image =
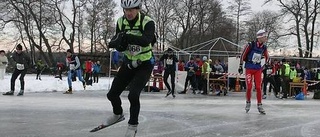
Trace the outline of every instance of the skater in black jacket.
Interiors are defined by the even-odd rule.
[[[164,73],[164,82],[168,90],[166,97],[171,94],[172,94],[173,97],[175,97],[174,92],[175,94],[175,78],[176,64],[178,61],[177,57],[174,54],[173,50],[170,48],[168,48],[168,49],[160,59],[161,62],[164,62],[164,68],[165,66]],[[171,88],[167,80],[169,76],[170,74],[171,80]]]
[[[15,86],[15,82],[18,76],[20,75],[20,79],[19,77],[20,83],[20,92],[16,95],[18,96],[22,96],[24,93],[25,82],[24,81],[24,77],[26,74],[28,67],[29,69],[30,63],[30,59],[28,55],[24,52],[22,51],[22,47],[19,43],[16,47],[16,51],[13,53],[12,58],[15,64],[15,68],[11,78],[11,89],[10,91],[3,94],[4,95],[14,95]]]

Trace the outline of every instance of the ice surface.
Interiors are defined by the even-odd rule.
[[[230,93],[229,96],[198,95],[193,95],[191,91],[184,95],[178,94],[174,100],[171,96],[164,98],[165,91],[158,93],[148,93],[142,92],[141,97],[141,109],[137,137],[320,137],[320,101],[311,99],[312,93],[304,100],[299,101],[292,99],[281,100],[276,98],[271,94],[262,102],[267,115],[260,115],[257,109],[255,96],[252,100],[252,104],[251,109],[248,114],[244,111],[245,103],[244,92],[236,93]],[[123,137],[126,129],[129,116],[129,102],[127,98],[128,91],[124,91],[121,96],[126,120],[113,126],[94,133],[88,132],[93,128],[101,123],[107,116],[112,114],[112,108],[110,103],[106,98],[108,83],[108,78],[102,78],[99,84],[94,85],[84,92],[81,88],[81,83],[77,82],[79,85],[75,87],[77,91],[71,95],[62,94],[67,85],[66,81],[58,81],[58,79],[49,80],[50,76],[42,77],[43,81],[36,81],[35,76],[31,75],[26,77],[26,93],[23,97],[13,96],[0,96],[0,136],[3,137]],[[6,79],[1,81],[1,90],[8,90],[10,77],[6,75]],[[48,84],[47,79],[54,84]],[[41,88],[35,88],[41,84]],[[56,88],[58,92],[51,92],[55,90]],[[18,79],[17,86],[19,85]]]

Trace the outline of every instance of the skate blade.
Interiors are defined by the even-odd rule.
[[[266,115],[266,113],[264,112],[258,112],[262,115]]]
[[[124,117],[120,119],[119,120],[112,124],[106,125],[102,124],[97,127],[96,127],[89,132],[95,132],[105,128],[111,126],[124,120],[126,119]]]

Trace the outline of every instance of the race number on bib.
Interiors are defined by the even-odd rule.
[[[128,49],[130,53],[130,54],[134,56],[135,55],[139,55],[137,54],[141,53],[142,49],[141,46],[137,45],[130,45],[129,44]]]
[[[173,59],[167,59],[166,62],[167,65],[172,65],[173,63]]]
[[[24,64],[21,64],[17,63],[16,66],[18,70],[24,70],[25,69]]]
[[[272,69],[267,69],[267,72],[265,72],[269,75],[272,73]]]
[[[257,53],[254,53],[252,57],[252,62],[255,64],[261,63],[261,59],[262,55]]]
[[[71,69],[69,70],[75,70],[75,65],[74,64],[70,64],[69,68]]]

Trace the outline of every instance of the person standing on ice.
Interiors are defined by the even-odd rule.
[[[67,75],[68,73],[68,81],[67,79],[69,88],[66,92],[63,93],[66,94],[72,94],[72,76],[74,75],[78,77],[79,81],[81,81],[83,85],[84,90],[86,88],[86,84],[85,81],[82,76],[82,71],[80,66],[81,66],[78,56],[72,54],[74,53],[69,49],[67,50],[66,65],[68,68],[69,69]]]
[[[20,75],[20,92],[16,95],[18,96],[22,96],[24,93],[25,82],[24,81],[24,77],[26,74],[27,70],[30,65],[30,59],[28,55],[24,52],[22,50],[22,45],[18,44],[16,47],[16,51],[13,53],[12,58],[15,64],[15,68],[11,78],[11,89],[10,91],[3,94],[4,95],[12,95],[14,94],[15,86],[15,82],[18,76]]]
[[[5,73],[6,69],[6,68],[8,65],[8,60],[6,56],[5,55],[5,51],[4,50],[0,50],[0,80],[3,80],[4,78]]]
[[[257,106],[259,113],[264,114],[266,114],[265,111],[262,106],[261,84],[261,80],[262,68],[261,64],[262,56],[266,57],[265,58],[265,62],[268,62],[269,55],[268,54],[267,47],[265,44],[267,41],[267,32],[264,30],[259,30],[256,34],[256,41],[251,42],[246,45],[240,59],[239,69],[238,70],[241,75],[243,72],[243,62],[245,62],[244,68],[245,66],[246,70],[245,75],[247,89],[246,90],[246,105],[245,109],[247,114],[250,109],[251,105],[251,98],[252,82],[254,78],[255,83],[257,102]]]
[[[166,52],[160,57],[160,61],[164,62],[164,74],[163,76],[164,82],[168,90],[168,91],[165,97],[169,96],[171,93],[174,99],[175,97],[174,92],[175,94],[175,78],[176,68],[176,64],[178,61],[177,57],[174,54],[173,50],[170,48],[168,48]],[[170,74],[171,80],[171,88],[168,82],[168,78]]]
[[[130,104],[130,118],[128,122],[128,127],[124,137],[134,137],[137,132],[139,112],[140,112],[140,94],[143,89],[150,78],[154,65],[155,60],[153,56],[152,48],[152,44],[155,39],[154,35],[155,31],[155,23],[149,16],[145,15],[140,12],[142,4],[141,0],[121,0],[121,7],[123,8],[124,16],[118,18],[116,28],[116,34],[111,40],[109,44],[109,48],[114,48],[118,51],[124,53],[124,57],[122,65],[119,70],[114,79],[112,83],[110,91],[107,93],[107,97],[111,102],[113,109],[113,115],[109,116],[105,122],[101,125],[91,131],[91,133],[114,124],[124,120],[123,110],[120,96],[123,91],[128,87],[129,92],[128,97]]]

